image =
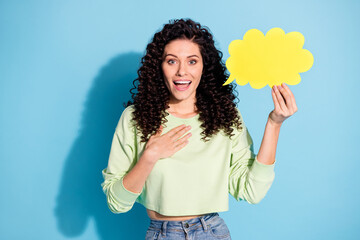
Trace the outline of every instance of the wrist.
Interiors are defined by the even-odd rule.
[[[142,155],[139,160],[139,161],[152,165],[150,164],[155,164],[159,158],[154,154],[153,153],[146,150],[145,149]]]
[[[270,115],[269,115],[267,123],[269,125],[272,127],[276,128],[280,128],[281,127],[283,122],[277,122],[271,119]]]

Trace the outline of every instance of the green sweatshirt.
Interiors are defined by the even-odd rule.
[[[209,141],[205,143],[201,139],[202,128],[200,127],[199,114],[193,117],[185,119],[179,118],[170,114],[165,118],[169,121],[164,126],[162,135],[175,127],[183,124],[190,125],[192,136],[188,139],[189,143],[169,158],[158,159],[144,185],[141,193],[135,193],[128,190],[123,186],[122,179],[134,166],[143,153],[146,143],[140,143],[140,134],[134,125],[136,123],[132,120],[133,104],[123,111],[114,134],[107,168],[102,171],[104,181],[101,185],[106,196],[108,205],[111,211],[115,213],[124,213],[131,209],[135,201],[141,204],[146,208],[167,216],[177,216],[196,215],[214,212],[228,211],[229,192],[237,201],[244,200],[251,204],[255,204],[262,200],[271,186],[275,176],[274,169],[275,163],[268,165],[260,163],[253,151],[253,143],[238,109],[243,128],[240,131],[233,127],[235,135],[230,139],[222,130]]]

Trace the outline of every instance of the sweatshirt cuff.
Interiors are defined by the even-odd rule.
[[[133,204],[138,197],[141,193],[135,193],[128,190],[124,187],[123,182],[123,176],[120,180],[115,182],[112,187],[113,187],[114,197],[115,197],[117,201],[125,203]]]
[[[250,174],[256,179],[265,181],[269,180],[273,180],[273,179],[275,175],[274,169],[276,161],[272,164],[269,165],[259,162],[256,155],[255,159],[252,165],[250,170]]]

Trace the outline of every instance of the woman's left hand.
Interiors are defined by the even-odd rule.
[[[272,89],[272,96],[275,108],[269,115],[269,121],[275,125],[280,126],[282,125],[283,121],[292,115],[298,110],[296,105],[295,98],[288,86],[283,83],[281,86],[278,86],[274,85]]]

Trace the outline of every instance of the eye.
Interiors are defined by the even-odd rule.
[[[167,61],[167,63],[172,64],[176,63],[175,62],[175,60],[171,59]]]
[[[195,65],[197,61],[195,60],[191,60],[189,63],[193,65],[194,63]]]

